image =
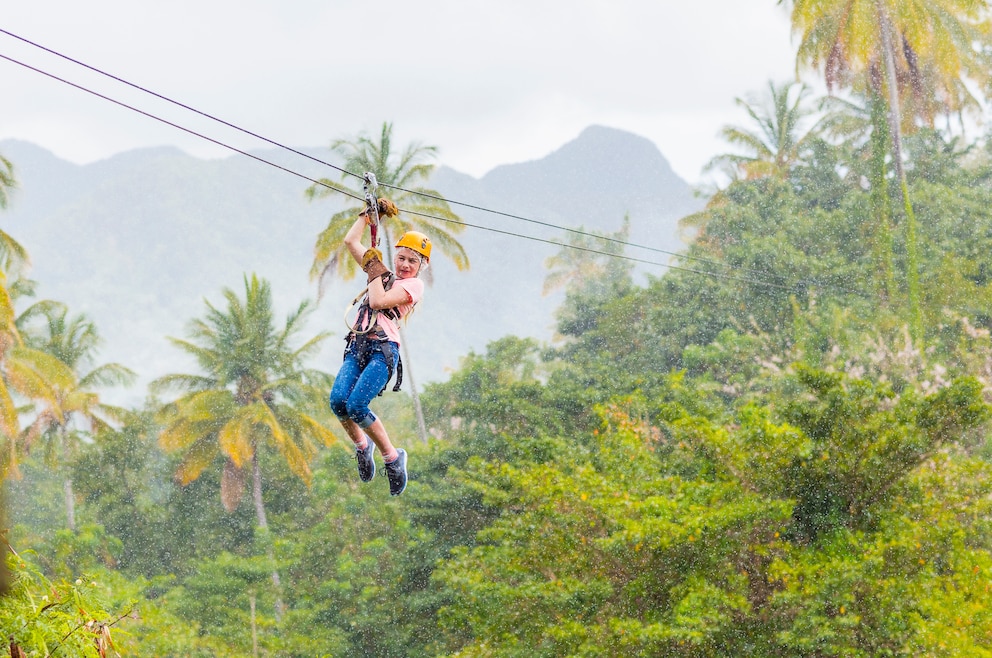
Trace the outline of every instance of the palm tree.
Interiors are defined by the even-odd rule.
[[[735,102],[746,110],[757,130],[728,126],[722,128],[721,135],[728,143],[741,149],[744,154],[725,154],[717,156],[706,165],[705,170],[721,168],[733,179],[752,179],[772,176],[784,179],[788,177],[790,170],[801,161],[811,141],[817,137],[816,124],[806,129],[807,120],[814,112],[803,104],[810,91],[806,86],[799,83],[786,83],[778,86],[769,80],[769,103],[762,106],[737,98]]]
[[[72,456],[88,437],[109,428],[109,420],[119,420],[125,413],[122,409],[101,403],[97,389],[109,386],[130,384],[135,376],[132,371],[116,363],[105,364],[83,373],[93,362],[100,339],[95,324],[82,314],[68,320],[68,309],[63,303],[43,301],[33,305],[18,317],[16,324],[28,347],[55,359],[67,369],[69,375],[54,379],[51,386],[53,395],[35,402],[36,416],[24,432],[26,447],[40,439],[45,442],[46,456],[50,463],[61,463],[65,471],[63,482],[68,529],[75,530],[75,499],[72,480],[67,465]]]
[[[0,448],[0,481],[9,469],[16,466],[15,438],[19,432],[19,426],[17,409],[8,386],[8,378],[5,376],[0,379],[0,437],[4,437],[4,444]],[[20,337],[16,329],[14,303],[8,287],[6,273],[0,268],[0,371],[5,371],[8,363],[11,349],[20,343]]]
[[[409,218],[401,215],[383,222],[383,239],[388,255],[392,243],[389,236],[398,236],[409,230],[417,230],[429,234],[435,251],[450,258],[460,270],[468,269],[468,256],[453,235],[465,230],[459,218],[437,191],[424,187],[435,166],[424,162],[436,156],[437,147],[411,143],[399,154],[392,152],[392,124],[384,122],[378,142],[363,134],[353,139],[339,139],[332,142],[331,149],[344,158],[343,169],[359,173],[372,172],[383,187],[391,190],[388,196],[402,209],[409,213]],[[317,239],[311,276],[322,283],[331,272],[346,280],[354,277],[360,270],[343,245],[343,238],[364,206],[350,206],[334,214]],[[321,178],[321,185],[314,184],[305,191],[310,200],[327,197],[335,191],[326,185],[348,188]],[[364,197],[357,190],[349,190],[359,197]],[[351,177],[342,173],[342,180],[346,181]]]
[[[6,510],[2,484],[9,468],[16,467],[15,443],[14,438],[18,429],[17,413],[5,380],[0,377],[0,522],[4,522],[4,515]],[[20,247],[6,232],[0,231],[0,363],[4,362],[7,352],[9,330],[13,322],[13,309],[9,292],[6,285],[6,271],[10,266],[9,260],[11,253],[10,242]],[[5,209],[9,202],[9,191],[16,186],[12,162],[0,155],[0,209]],[[0,597],[6,592],[9,584],[9,574],[6,568],[6,559],[7,547],[3,546],[0,550]],[[26,260],[26,252],[21,248],[21,252]]]
[[[23,288],[18,281],[8,286],[6,273],[0,268],[0,481],[9,474],[17,475],[17,468],[19,444],[25,437],[20,428],[20,411],[16,400],[26,400],[42,407],[58,407],[59,390],[74,386],[75,377],[71,369],[56,358],[26,344],[21,334],[13,304]]]
[[[992,32],[988,2],[980,0],[791,0],[793,30],[802,35],[796,65],[807,65],[818,71],[822,66],[828,88],[843,87],[865,92],[873,87],[877,90],[890,73],[894,74],[894,84],[886,92],[894,91],[907,111],[895,117],[904,129],[914,129],[914,118],[933,128],[938,113],[981,112],[981,105],[963,81],[969,80],[982,89],[992,78],[988,48]]]
[[[245,278],[244,302],[230,288],[222,291],[227,303],[226,313],[207,302],[207,317],[191,322],[190,340],[170,339],[173,344],[195,357],[205,375],[170,374],[152,383],[153,392],[178,388],[186,394],[163,407],[162,417],[167,424],[159,439],[164,449],[187,451],[176,475],[181,485],[194,481],[219,454],[224,460],[221,497],[226,509],[231,512],[241,500],[245,466],[251,465],[258,526],[268,528],[262,497],[258,455],[261,445],[270,444],[282,454],[293,473],[309,484],[311,476],[309,461],[316,453],[316,443],[331,445],[336,437],[309,414],[308,403],[324,394],[310,382],[323,381],[322,374],[302,368],[302,360],[313,354],[327,333],[320,333],[296,349],[289,346],[309,312],[309,302],[303,302],[288,318],[282,330],[275,330],[270,285],[254,276]]]
[[[4,278],[6,282],[6,275],[13,275],[15,279],[29,262],[27,251],[5,231],[0,230],[0,268],[4,273]],[[0,154],[0,210],[7,209],[10,199],[10,192],[17,187],[13,164]]]
[[[382,227],[387,263],[392,261],[392,235],[397,237],[409,230],[417,230],[430,235],[434,251],[451,259],[459,270],[468,269],[469,261],[464,249],[453,235],[464,230],[464,225],[437,191],[422,186],[428,179],[435,166],[424,161],[436,156],[437,147],[411,143],[399,154],[393,152],[391,123],[384,123],[377,142],[364,134],[352,139],[339,139],[332,142],[331,149],[344,158],[344,169],[351,172],[372,172],[380,184],[389,189],[392,200],[406,213],[383,222]],[[333,272],[345,280],[353,278],[360,270],[344,246],[343,239],[363,206],[351,206],[338,212],[331,217],[326,228],[318,236],[311,273],[321,288],[326,277]],[[426,443],[427,433],[421,405],[410,362],[406,339],[400,326],[403,358],[417,417],[420,439]],[[305,191],[311,200],[328,196],[333,192],[330,181],[323,179],[320,185],[314,184]],[[348,174],[342,174],[342,180],[347,180]],[[360,199],[363,195],[351,190]]]
[[[22,344],[16,328],[16,313],[14,307],[16,288],[8,287],[9,273],[17,271],[27,260],[27,252],[4,231],[0,230],[0,483],[11,469],[16,472],[17,459],[16,440],[20,430],[17,409],[12,396],[11,381],[8,375],[12,362],[12,350]],[[12,163],[0,155],[0,209],[5,209],[9,202],[9,191],[17,186]]]
[[[978,105],[964,83],[965,78],[984,85],[990,80],[989,47],[991,31],[987,1],[981,0],[792,0],[792,30],[801,35],[796,64],[823,71],[829,90],[839,85],[867,94],[871,103],[884,103],[886,126],[891,144],[892,159],[900,189],[906,218],[907,278],[911,329],[916,340],[922,340],[922,318],[920,308],[915,215],[911,204],[902,157],[902,131],[913,126],[913,116],[932,122],[936,106],[947,112],[961,112],[975,109]],[[909,99],[913,114],[900,112],[900,98]],[[884,127],[876,125],[880,134]]]
[[[309,312],[309,302],[302,302],[278,331],[274,323],[270,285],[253,274],[250,281],[246,275],[244,301],[228,288],[222,291],[228,305],[224,311],[207,302],[207,315],[190,323],[189,340],[170,339],[176,346],[195,357],[204,374],[170,374],[152,383],[153,392],[176,388],[185,392],[180,398],[163,406],[159,416],[165,425],[158,442],[167,451],[185,451],[175,477],[182,486],[196,480],[218,457],[222,457],[221,502],[231,512],[242,499],[245,476],[251,474],[253,499],[258,527],[268,531],[258,452],[266,445],[273,447],[284,457],[291,471],[309,485],[311,478],[310,462],[317,450],[317,444],[332,445],[337,438],[314,417],[314,410],[323,406],[323,391],[327,386],[325,374],[303,368],[302,361],[314,353],[327,334],[321,333],[295,349],[290,344]],[[272,579],[278,596],[280,585],[279,573],[273,568]]]

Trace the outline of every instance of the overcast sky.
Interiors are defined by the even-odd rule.
[[[774,0],[382,0],[375,2],[332,0],[85,0],[0,0],[1,28],[276,141],[298,147],[323,146],[335,138],[377,131],[383,121],[391,121],[400,144],[413,140],[440,147],[440,163],[478,177],[497,165],[542,158],[594,123],[627,130],[654,141],[680,176],[692,183],[703,181],[701,167],[714,155],[728,150],[716,135],[723,125],[747,123],[734,98],[761,92],[769,82],[793,79],[795,50],[786,10]],[[173,145],[200,157],[225,157],[229,151],[4,60],[0,60],[0,137],[32,141],[71,161],[86,164],[135,147]],[[253,148],[264,144],[82,69],[0,33],[1,53],[240,148]]]

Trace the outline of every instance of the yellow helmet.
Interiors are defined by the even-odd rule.
[[[394,246],[395,248],[404,247],[412,249],[429,261],[432,247],[429,237],[423,233],[416,231],[408,231],[401,236]]]

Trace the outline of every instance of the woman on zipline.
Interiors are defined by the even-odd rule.
[[[396,243],[393,261],[395,274],[383,264],[381,252],[374,248],[366,248],[361,242],[365,227],[375,225],[376,220],[373,208],[367,208],[357,219],[343,240],[351,255],[368,275],[368,288],[347,341],[343,363],[337,374],[329,397],[331,409],[355,445],[360,479],[365,482],[372,480],[375,474],[374,452],[377,446],[383,456],[391,495],[399,495],[404,491],[407,481],[407,453],[394,447],[382,422],[369,408],[370,401],[384,390],[398,365],[400,340],[397,322],[406,317],[423,297],[424,283],[417,277],[428,264],[432,242],[422,233],[413,230],[403,234]],[[386,198],[377,201],[379,217],[394,217],[398,212],[396,206]],[[402,371],[401,367],[394,390],[398,390]]]

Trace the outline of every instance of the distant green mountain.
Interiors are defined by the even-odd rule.
[[[95,319],[106,341],[101,360],[121,362],[140,372],[143,382],[167,372],[192,368],[164,337],[184,335],[186,321],[203,313],[203,298],[219,303],[222,286],[240,288],[243,274],[253,272],[270,280],[283,312],[317,293],[308,276],[315,236],[342,203],[330,200],[309,204],[303,193],[310,181],[240,155],[216,160],[200,160],[173,148],[138,149],[84,166],[71,164],[32,144],[11,139],[0,143],[0,152],[14,163],[20,186],[0,221],[31,252],[40,297],[65,301],[73,312],[85,312]],[[449,198],[554,224],[591,230],[617,230],[626,212],[632,219],[632,241],[672,251],[679,249],[676,220],[702,205],[650,141],[613,128],[591,127],[574,140],[541,160],[500,166],[478,180],[441,166],[431,184]],[[554,246],[478,229],[467,229],[461,236],[472,261],[472,271],[461,273],[439,257],[432,263],[434,283],[408,331],[418,383],[441,379],[470,350],[481,351],[490,340],[509,334],[551,339],[556,298],[542,298],[545,259],[558,251]],[[331,284],[310,326],[344,336],[343,307],[363,285],[356,280]],[[561,232],[519,220],[455,206],[467,222],[544,239],[562,239]],[[284,151],[265,150],[253,154],[311,177],[338,177],[318,163]],[[334,338],[325,351],[321,367],[336,371],[341,343]],[[663,262],[665,255],[631,252],[633,256]],[[328,150],[307,151],[326,161],[332,157]]]

